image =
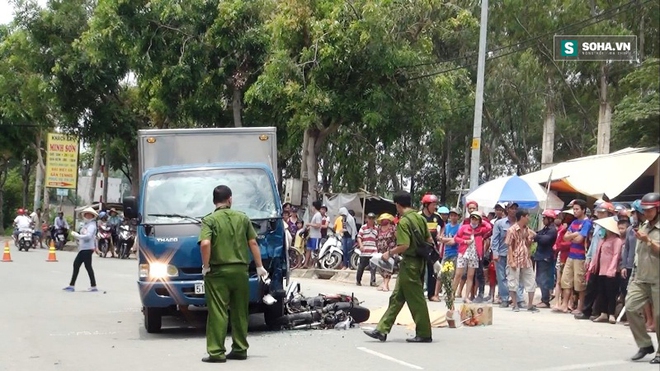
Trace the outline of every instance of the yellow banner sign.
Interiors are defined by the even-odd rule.
[[[49,188],[76,189],[78,171],[78,149],[79,143],[77,138],[57,133],[49,133],[47,143],[47,154],[45,186]]]

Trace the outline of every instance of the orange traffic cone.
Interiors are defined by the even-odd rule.
[[[9,244],[7,241],[5,244],[4,251],[3,255],[2,262],[12,262],[10,251]]]
[[[47,262],[57,262],[57,261],[54,243],[53,241],[50,242],[49,251],[48,257],[46,261]]]

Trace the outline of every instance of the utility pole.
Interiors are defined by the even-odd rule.
[[[480,30],[477,73],[477,80],[474,115],[473,138],[471,148],[472,148],[470,174],[470,191],[474,191],[479,185],[480,152],[481,142],[483,107],[484,81],[486,54],[488,14],[488,0],[481,0],[481,11]]]

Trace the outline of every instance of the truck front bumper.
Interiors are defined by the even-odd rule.
[[[196,280],[176,281],[170,280],[168,281],[138,281],[138,286],[142,304],[146,307],[152,307],[163,308],[178,305],[187,305],[206,306],[205,294],[196,293],[196,286],[203,285],[204,280]],[[259,281],[256,277],[249,278],[250,304],[260,304],[263,296]]]

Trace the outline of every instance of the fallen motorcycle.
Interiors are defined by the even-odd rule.
[[[334,328],[340,326],[345,328],[350,327],[356,323],[361,323],[367,321],[370,315],[369,309],[361,306],[359,301],[353,296],[340,294],[334,295],[325,295],[321,294],[314,297],[305,297],[300,292],[300,285],[297,283],[293,283],[289,286],[285,300],[285,315],[281,317],[277,320],[278,325],[286,329],[323,329]]]

